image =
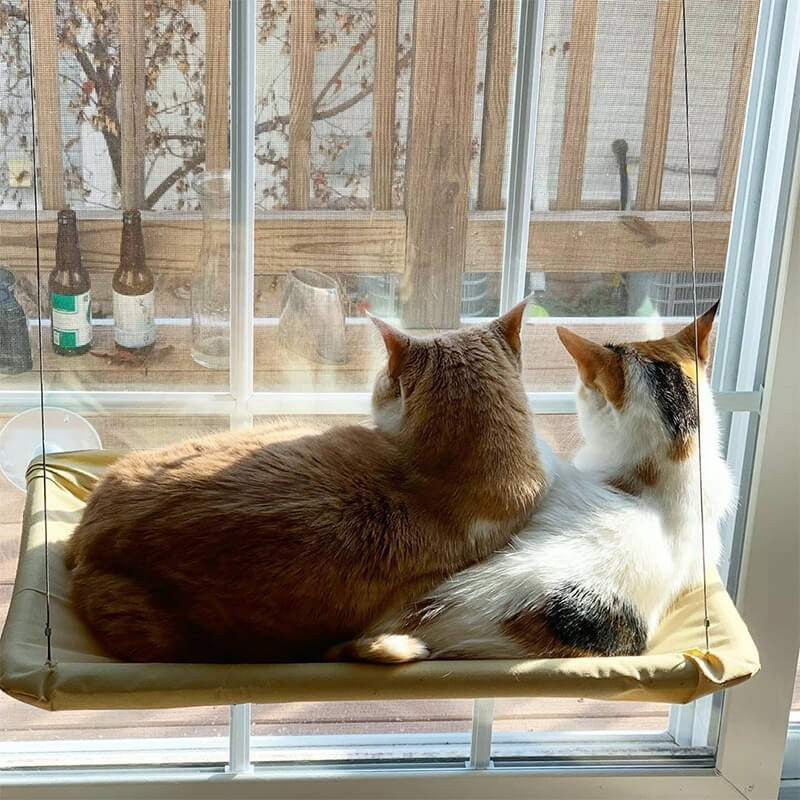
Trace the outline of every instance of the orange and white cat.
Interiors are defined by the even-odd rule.
[[[157,451],[130,454],[115,463],[90,496],[82,520],[68,544],[66,560],[73,573],[72,597],[76,610],[109,654],[131,661],[261,662],[320,658],[329,646],[357,635],[372,620],[428,590],[450,574],[479,561],[505,545],[526,521],[545,485],[520,372],[522,304],[490,324],[425,339],[412,338],[376,319],[388,351],[388,365],[376,381],[373,397],[375,428],[345,426],[286,441],[267,430],[217,435]],[[401,660],[415,655],[403,650],[393,655]]]
[[[482,563],[466,569],[372,626],[362,638],[333,649],[329,657],[394,662],[401,651],[437,658],[502,658],[640,654],[667,609],[681,593],[702,583],[703,553],[700,520],[701,506],[698,451],[702,448],[706,562],[715,565],[720,549],[718,526],[735,501],[733,484],[719,446],[718,421],[705,371],[709,338],[717,306],[696,320],[700,373],[696,375],[694,354],[695,324],[659,340],[600,346],[560,327],[559,336],[578,366],[577,395],[578,419],[585,443],[571,464],[546,453],[546,445],[540,445],[550,487],[522,531],[505,548]]]

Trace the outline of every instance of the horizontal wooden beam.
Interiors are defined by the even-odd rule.
[[[686,212],[668,212],[660,211],[638,214],[603,211],[568,211],[532,214],[528,245],[528,270],[542,272],[658,272],[691,270],[688,221]],[[500,269],[502,256],[503,220],[493,215],[479,214],[471,216],[468,235],[466,271],[494,271]],[[695,219],[697,269],[705,271],[724,270],[730,224],[730,216],[711,212],[696,212]]]
[[[633,215],[610,211],[571,211],[534,214],[531,222],[527,267],[532,271],[621,272],[690,270],[689,233],[686,212],[662,210]],[[403,273],[405,268],[405,217],[402,211],[343,214],[317,211],[284,213],[256,220],[256,275],[278,274],[302,267],[328,272],[359,274]],[[145,243],[148,263],[157,274],[189,272],[194,268],[203,229],[200,217],[159,214],[144,214]],[[468,220],[465,272],[495,272],[501,270],[504,220],[502,212],[476,212]],[[121,224],[117,215],[80,214],[79,227],[83,259],[90,271],[113,272],[118,262]],[[0,260],[15,270],[36,269],[35,227],[31,215],[24,212],[0,212]],[[731,216],[720,212],[696,212],[695,219],[698,270],[706,271],[723,270]],[[41,263],[43,271],[53,269],[56,230],[55,215],[47,212],[40,221]]]
[[[285,273],[292,269],[303,267],[329,272],[354,273],[403,273],[405,259],[405,215],[401,212],[382,212],[340,215],[333,212],[299,212],[271,216],[257,220],[255,240],[256,274]],[[194,269],[202,238],[202,221],[198,215],[142,214],[147,261],[153,272],[186,272]],[[119,215],[81,215],[78,224],[83,263],[91,271],[114,271],[118,265],[121,228]],[[0,213],[0,262],[7,263],[14,269],[35,269],[36,259],[34,223],[31,216]],[[51,270],[54,263],[56,232],[55,214],[40,218],[41,263],[44,270]]]
[[[99,391],[147,391],[170,390],[226,391],[228,384],[228,373],[201,368],[191,359],[191,329],[189,325],[161,325],[157,329],[156,349],[162,354],[143,366],[111,361],[101,356],[114,354],[113,327],[109,325],[94,325],[92,353],[67,359],[57,355],[47,343],[43,355],[44,386],[48,390]],[[346,361],[342,364],[326,364],[311,360],[282,343],[277,325],[257,325],[254,329],[254,383],[256,391],[367,391],[386,358],[385,349],[375,328],[363,321],[346,325]],[[523,350],[522,375],[528,390],[564,391],[572,388],[575,377],[574,362],[559,341],[554,328],[559,320],[540,320],[522,327]],[[574,331],[594,341],[635,341],[659,335],[652,327],[659,322],[650,317],[635,321],[593,322],[582,320],[569,324]],[[38,371],[3,377],[3,390],[38,390]],[[672,333],[680,327],[679,321],[663,320],[663,333]],[[33,336],[34,363],[38,363],[37,341]],[[413,333],[427,334],[431,332],[409,330]]]

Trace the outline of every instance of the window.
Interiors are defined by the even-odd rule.
[[[5,422],[40,404],[78,414],[108,450],[155,446],[203,433],[270,422],[283,414],[327,425],[366,417],[371,380],[385,353],[362,313],[367,309],[421,332],[477,323],[533,292],[524,330],[524,377],[539,432],[566,456],[579,445],[572,393],[575,369],[553,332],[562,323],[593,339],[630,340],[674,331],[692,317],[693,286],[683,63],[687,62],[698,305],[724,298],[714,357],[714,387],[726,419],[728,457],[742,490],[741,511],[726,533],[725,573],[731,590],[753,578],[742,562],[761,397],[790,198],[797,105],[790,39],[800,15],[784,1],[686,0],[687,54],[682,47],[681,2],[624,0],[414,0],[150,0],[146,1],[0,0],[0,259],[16,276],[16,296],[29,318],[33,369],[2,378],[0,408]],[[1,696],[0,768],[204,764],[212,774],[221,764],[432,765],[455,772],[464,765],[532,768],[542,763],[598,765],[633,759],[658,771],[678,767],[700,781],[716,762],[721,718],[734,719],[749,702],[716,698],[684,709],[578,700],[387,701],[48,715]],[[76,209],[82,259],[91,279],[92,351],[69,358],[52,350],[48,274],[54,266],[57,210]],[[148,351],[114,349],[113,275],[119,263],[122,208],[141,208],[147,264],[154,276],[155,341]],[[0,622],[10,599],[24,497],[10,482],[0,485]],[[58,447],[59,421],[54,417],[46,433]]]

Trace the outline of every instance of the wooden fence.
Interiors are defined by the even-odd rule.
[[[499,270],[502,250],[502,194],[513,65],[513,44],[518,0],[490,0],[477,211],[468,212],[470,157],[478,46],[478,3],[474,0],[416,0],[404,209],[391,210],[396,105],[398,0],[376,0],[371,183],[371,212],[309,212],[315,0],[294,0],[291,4],[288,211],[256,220],[256,273],[274,275],[303,265],[334,272],[401,273],[404,316],[413,327],[451,327],[458,324],[463,272]],[[657,0],[635,210],[624,212],[581,208],[599,1],[575,0],[570,40],[563,138],[555,209],[532,217],[529,253],[530,269],[545,271],[671,271],[689,268],[686,213],[662,208],[661,197],[680,21],[681,0]],[[697,264],[702,271],[723,269],[759,1],[738,0],[738,23],[715,204],[697,215]],[[53,0],[30,0],[37,99],[40,196],[45,210],[65,205],[58,95],[58,54]],[[143,3],[118,0],[122,36],[121,63],[122,198],[125,205],[141,205],[144,192],[144,62]],[[228,52],[229,0],[206,0],[206,166],[212,170],[228,165]],[[189,271],[199,243],[200,223],[196,216],[155,213],[145,218],[148,259],[156,270]],[[81,242],[90,269],[113,271],[119,240],[119,219],[89,212],[81,214]],[[25,269],[36,265],[31,215],[4,213],[1,218],[0,258]],[[44,214],[41,267],[49,269],[54,253],[54,214]]]

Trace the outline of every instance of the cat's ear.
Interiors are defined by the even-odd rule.
[[[368,315],[380,332],[387,350],[388,360],[387,372],[391,378],[398,378],[408,355],[411,342],[409,337],[378,317],[368,313]]]
[[[695,347],[695,323],[697,331],[697,355],[702,362],[707,362],[710,354],[710,336],[715,318],[719,305],[719,300],[694,321],[690,323],[674,335],[674,339],[680,343],[687,349],[694,353]]]
[[[601,391],[614,406],[621,408],[624,403],[624,370],[619,355],[612,350],[582,337],[566,328],[559,326],[555,329],[562,343],[575,361],[583,384]]]
[[[521,328],[526,308],[530,298],[525,298],[507,312],[492,322],[491,327],[499,333],[505,340],[511,348],[514,353],[518,355],[521,353]]]

